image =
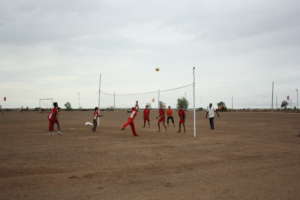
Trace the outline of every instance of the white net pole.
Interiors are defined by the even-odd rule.
[[[114,99],[113,97],[114,105],[115,106],[113,106],[115,111],[116,107],[116,96],[115,91],[113,95]]]
[[[158,90],[157,106],[159,107],[157,107],[159,110],[160,104],[160,90]]]
[[[98,107],[100,111],[100,104],[101,92],[101,88],[102,76],[100,72],[99,82],[99,86],[98,101]],[[97,125],[99,128],[100,124],[100,119],[98,116],[97,121]]]
[[[194,127],[194,131],[193,129],[194,133],[194,137],[196,137],[197,133],[196,132],[196,113],[195,98],[196,94],[195,93],[195,89],[196,85],[195,80],[195,67],[193,67],[193,115],[194,125],[193,123]]]

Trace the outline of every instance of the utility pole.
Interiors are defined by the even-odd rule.
[[[272,83],[272,97],[271,108],[273,111],[274,107],[274,80]]]
[[[100,112],[100,104],[101,90],[101,86],[102,76],[100,72],[99,82],[99,86],[98,101],[98,106]],[[100,119],[98,116],[97,123],[98,128],[100,125]]]
[[[160,90],[158,90],[158,96],[157,100],[158,106],[158,110],[160,107]]]
[[[78,108],[80,109],[81,108],[80,99],[80,92],[76,93],[78,94]]]
[[[297,97],[296,96],[297,100],[296,108],[299,109],[299,91],[297,87],[296,91]]]
[[[194,66],[193,68],[193,122],[194,136],[195,138],[197,134],[196,127],[196,104],[195,106],[196,98],[196,85],[195,76],[195,72],[196,68]]]
[[[116,96],[115,91],[113,95],[114,99],[114,109],[116,109]]]
[[[99,85],[98,98],[98,107],[100,110],[100,103],[101,89],[101,83],[102,79],[101,81],[102,77],[101,73],[100,72],[99,81]]]

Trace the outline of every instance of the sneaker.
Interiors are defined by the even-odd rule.
[[[58,135],[62,136],[64,134],[60,131],[57,131]]]

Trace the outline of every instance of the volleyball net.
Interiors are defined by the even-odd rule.
[[[144,108],[147,104],[152,108],[158,108],[159,101],[163,102],[166,106],[170,106],[176,109],[177,103],[177,99],[182,97],[186,98],[189,103],[190,107],[192,107],[193,97],[193,83],[187,84],[172,88],[164,89],[160,89],[149,91],[144,92],[126,93],[110,92],[102,90],[100,92],[100,108],[111,108],[118,109],[129,108],[134,105],[135,101],[139,101],[139,107]]]

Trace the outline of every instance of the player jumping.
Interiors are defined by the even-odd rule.
[[[136,103],[135,107],[132,107],[130,115],[127,122],[123,124],[122,128],[121,129],[121,130],[125,130],[125,128],[129,125],[130,125],[132,132],[133,136],[138,136],[136,132],[135,127],[134,120],[137,114],[139,106],[138,105],[138,101],[136,101]]]

